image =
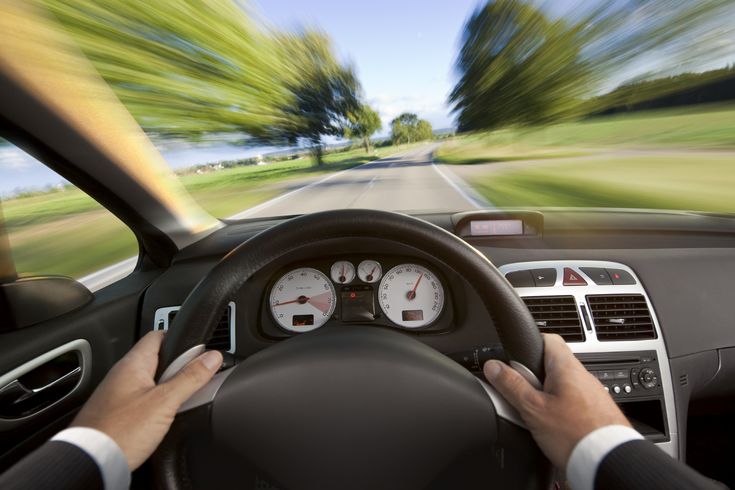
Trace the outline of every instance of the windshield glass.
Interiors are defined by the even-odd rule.
[[[219,218],[250,218],[298,214],[334,208],[373,208],[417,213],[499,207],[569,207],[648,208],[735,213],[735,3],[721,0],[547,0],[373,1],[370,5],[323,0],[212,1],[162,0],[36,0],[32,3],[63,29],[137,121],[192,196],[206,211]],[[30,180],[14,147],[2,146],[0,196],[9,199],[55,187],[55,174],[38,171]]]

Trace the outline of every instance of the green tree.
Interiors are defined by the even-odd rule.
[[[361,139],[363,143],[366,152],[370,152],[370,137],[376,132],[382,129],[382,123],[380,119],[379,114],[366,104],[362,104],[358,109],[348,115],[347,135],[351,138]]]
[[[431,124],[426,121],[418,118],[417,114],[409,113],[403,113],[391,121],[391,139],[394,144],[398,144],[409,143],[429,139],[433,136]]]
[[[422,119],[418,121],[416,128],[416,138],[415,136],[416,141],[419,141],[432,139],[433,135],[433,129],[431,125],[428,121]]]
[[[459,130],[492,129],[511,124],[529,124],[549,122],[574,113],[588,87],[587,82],[591,69],[582,60],[577,28],[567,25],[561,21],[552,22],[539,10],[527,4],[512,0],[499,0],[489,2],[475,11],[465,26],[457,67],[460,78],[449,98],[458,114]]]
[[[357,111],[360,106],[358,96],[360,85],[351,66],[341,64],[337,61],[328,37],[320,32],[307,31],[298,36],[287,35],[280,38],[278,44],[285,58],[290,60],[291,68],[285,75],[285,85],[294,96],[292,103],[285,108],[285,119],[273,127],[271,133],[267,138],[270,142],[286,142],[293,145],[305,140],[310,146],[317,165],[323,164],[323,136],[342,136],[348,124],[349,114]]]
[[[209,132],[244,132],[256,136],[266,136],[270,127],[283,121],[283,108],[293,103],[293,95],[283,82],[281,75],[289,70],[290,60],[280,55],[273,35],[256,24],[247,11],[230,1],[206,2],[194,0],[62,0],[41,0],[67,30],[98,71],[145,130],[150,132],[191,136]]]
[[[460,130],[489,130],[509,125],[542,124],[582,115],[595,105],[585,102],[620,73],[640,71],[640,63],[656,52],[655,68],[644,75],[651,78],[662,70],[684,71],[689,66],[698,66],[723,57],[722,37],[726,33],[735,33],[735,26],[726,20],[735,15],[735,4],[730,0],[652,0],[628,2],[578,2],[573,10],[554,20],[528,0],[490,0],[475,10],[465,25],[456,64],[459,80],[450,95]]]

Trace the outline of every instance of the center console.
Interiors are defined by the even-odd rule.
[[[603,261],[538,261],[503,265],[500,269],[529,308],[541,332],[560,334],[575,354],[616,402],[639,432],[673,457],[679,458],[679,443],[672,381],[666,348],[654,309],[642,284],[633,270],[622,264]]]

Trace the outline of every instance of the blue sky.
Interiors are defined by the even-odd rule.
[[[302,25],[319,27],[331,36],[341,56],[355,63],[367,100],[379,110],[384,123],[404,111],[412,111],[427,119],[437,128],[449,127],[452,123],[445,101],[454,81],[452,68],[462,27],[476,4],[477,0],[377,0],[358,2],[327,0],[261,0],[253,5],[272,25],[287,29]]]

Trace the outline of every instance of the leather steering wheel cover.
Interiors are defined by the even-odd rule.
[[[429,253],[442,262],[452,267],[477,291],[493,321],[501,341],[509,358],[524,365],[540,380],[544,381],[543,340],[528,309],[512,287],[496,268],[485,256],[458,237],[437,226],[410,216],[386,211],[345,209],[308,214],[289,220],[265,230],[243,243],[228,254],[199,282],[185,300],[166,336],[160,352],[156,380],[179,355],[192,347],[206,342],[213,332],[222,310],[232,297],[253,274],[273,261],[304,246],[328,239],[349,238],[378,238],[408,245]]]

